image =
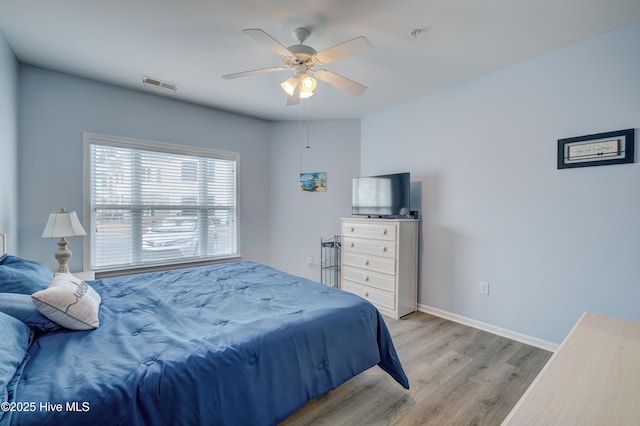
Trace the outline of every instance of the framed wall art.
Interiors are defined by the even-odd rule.
[[[311,173],[300,173],[300,192],[326,192],[326,172],[313,172]]]
[[[634,139],[635,129],[627,129],[623,130],[582,136],[562,139],[558,139],[557,168],[559,169],[592,166],[632,163],[634,162]]]

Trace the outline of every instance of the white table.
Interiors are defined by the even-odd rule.
[[[504,425],[640,425],[640,323],[609,317],[594,313],[584,313],[558,350],[551,358],[502,424]]]

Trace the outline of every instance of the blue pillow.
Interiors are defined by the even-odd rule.
[[[13,387],[17,383],[11,379],[18,373],[20,373],[24,365],[23,361],[27,355],[27,353],[33,334],[29,327],[20,321],[4,313],[0,313],[0,330],[2,330],[2,337],[0,340],[0,402],[8,402],[10,392],[13,396],[13,390],[8,387],[11,381]],[[0,423],[2,423],[2,417],[7,414],[0,409]]]
[[[0,259],[0,292],[11,293],[31,294],[35,292],[46,288],[55,274],[47,266],[42,263],[34,261],[22,259],[11,255],[7,255]]]
[[[14,293],[0,293],[0,311],[17,319],[29,326],[33,331],[48,332],[61,329],[61,326],[41,314],[34,304],[30,295]]]

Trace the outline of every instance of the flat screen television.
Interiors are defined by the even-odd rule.
[[[353,177],[352,188],[352,212],[353,216],[363,216],[375,218],[390,218],[407,217],[410,213],[410,173],[402,173],[354,178]]]

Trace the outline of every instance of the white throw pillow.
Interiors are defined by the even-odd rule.
[[[74,330],[86,330],[98,328],[99,324],[98,313],[101,299],[98,293],[86,283],[70,274],[66,273],[56,273],[48,288],[34,293],[31,297],[35,306],[44,316],[66,328]]]

